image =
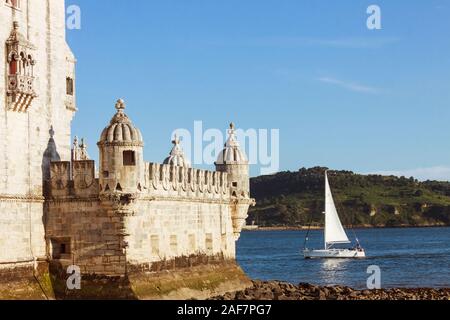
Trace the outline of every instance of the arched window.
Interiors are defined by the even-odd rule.
[[[33,76],[34,74],[33,65],[34,63],[32,55],[28,55],[28,74],[29,76]]]
[[[20,7],[20,0],[6,0],[6,4],[10,5],[11,7],[19,9]]]
[[[10,62],[9,65],[9,75],[16,75],[17,73],[17,61],[13,58],[15,57],[12,57]]]
[[[19,72],[20,75],[25,75],[26,65],[27,61],[26,60],[26,56],[24,52],[21,52],[20,55]]]

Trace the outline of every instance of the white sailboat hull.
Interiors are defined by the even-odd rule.
[[[303,252],[305,259],[324,258],[340,258],[344,259],[357,258],[364,258],[366,257],[365,252],[364,250],[348,249],[335,249],[311,250],[307,249],[303,251]]]

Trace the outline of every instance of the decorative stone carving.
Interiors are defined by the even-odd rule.
[[[51,185],[52,189],[57,190],[63,190],[67,188],[70,180],[70,162],[53,162],[51,165],[50,171],[51,181]]]
[[[95,171],[94,165],[95,167],[94,161],[90,160],[83,160],[81,161],[73,161],[73,165],[74,185],[75,189],[81,189],[81,190],[90,188],[94,184],[95,180]]]

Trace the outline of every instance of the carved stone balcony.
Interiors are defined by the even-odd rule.
[[[13,29],[9,37],[6,42],[8,68],[7,69],[7,84],[6,89],[7,99],[7,103],[6,107],[8,111],[23,112],[27,112],[33,100],[37,97],[34,86],[35,79],[34,76],[34,66],[36,65],[36,61],[34,58],[35,48],[32,43],[19,32],[19,23],[14,20]]]
[[[35,80],[33,76],[29,76],[15,74],[15,75],[8,75],[7,100],[7,108],[9,111],[22,112],[26,112],[30,106],[32,102],[37,95],[34,89],[34,80]]]

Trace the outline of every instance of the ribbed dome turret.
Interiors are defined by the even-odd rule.
[[[99,145],[107,144],[112,145],[116,144],[121,145],[125,144],[135,146],[143,146],[143,140],[142,135],[139,129],[134,126],[128,116],[124,113],[125,105],[124,101],[121,99],[119,99],[116,104],[117,113],[114,116],[110,122],[109,126],[104,129],[102,133],[100,138]]]
[[[247,156],[245,154],[241,149],[238,141],[237,140],[235,127],[232,122],[228,131],[229,136],[227,141],[225,144],[224,148],[220,153],[217,160],[216,164],[248,164]]]
[[[172,142],[174,145],[170,153],[169,157],[165,159],[163,163],[165,164],[182,167],[188,168],[192,167],[188,159],[186,158],[182,148],[180,144],[180,140],[175,134],[175,138]]]

